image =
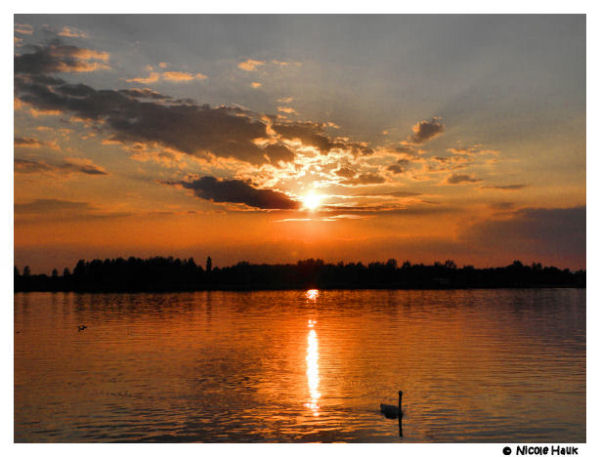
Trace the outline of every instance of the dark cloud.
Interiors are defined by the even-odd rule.
[[[508,191],[515,190],[520,190],[528,186],[525,184],[514,184],[512,185],[500,185],[488,186],[484,186],[481,188],[488,189],[504,190]]]
[[[395,164],[388,166],[387,169],[388,170],[395,174],[401,174],[405,172],[406,170],[405,168],[398,164]]]
[[[15,173],[23,173],[27,174],[32,173],[38,173],[49,172],[53,170],[53,167],[49,165],[44,162],[32,160],[19,159],[15,159],[14,164],[14,169]]]
[[[351,178],[355,176],[357,172],[353,169],[347,166],[339,166],[341,167],[333,172],[338,176],[346,178]]]
[[[56,52],[56,47],[45,48],[37,47],[33,53],[15,56],[15,89],[17,97],[38,109],[68,112],[82,119],[101,122],[101,127],[113,134],[113,140],[127,143],[134,142],[153,143],[172,148],[187,154],[206,157],[209,152],[221,157],[232,158],[255,164],[281,160],[288,161],[293,159],[293,153],[284,145],[272,145],[262,149],[254,140],[267,137],[266,125],[262,122],[252,118],[253,114],[239,108],[200,106],[188,101],[177,100],[166,103],[160,94],[140,89],[120,90],[97,90],[84,84],[71,84],[49,75],[60,71],[64,66],[76,68],[79,57],[88,55],[63,46],[67,51]]]
[[[426,142],[439,135],[444,131],[444,125],[438,117],[435,117],[430,120],[424,120],[419,122],[412,127],[413,133],[409,139],[412,143],[419,144]]]
[[[293,161],[294,157],[294,153],[289,149],[285,146],[280,144],[271,144],[264,148],[265,153],[269,158],[271,162],[276,163],[279,161],[288,162]]]
[[[315,147],[324,154],[328,153],[336,144],[324,133],[324,127],[322,124],[310,122],[292,122],[288,123],[273,123],[273,129],[284,138],[292,140],[297,139],[301,141],[304,145]]]
[[[135,98],[143,98],[159,100],[168,100],[172,98],[162,94],[152,89],[148,88],[133,88],[131,89],[123,89],[119,91],[121,93],[127,96]]]
[[[407,170],[411,163],[409,160],[405,159],[399,159],[397,162],[387,167],[387,170],[390,171],[395,174],[401,174],[405,172]]]
[[[491,209],[503,211],[505,210],[509,210],[513,209],[515,205],[514,202],[509,202],[503,201],[501,202],[493,202],[488,205]]]
[[[15,159],[14,164],[14,169],[16,173],[30,174],[33,173],[62,173],[66,174],[77,173],[81,173],[89,175],[106,175],[108,174],[103,168],[98,166],[87,160],[68,159],[60,163],[54,164],[50,164],[42,161],[19,159]]]
[[[61,222],[72,221],[93,220],[128,217],[132,216],[132,213],[107,211],[88,202],[57,199],[48,198],[50,199],[37,199],[27,203],[18,203],[14,205],[15,220],[15,224],[22,224],[39,223],[40,220],[47,221],[56,221]]]
[[[373,149],[362,143],[348,141],[344,139],[329,137],[325,131],[327,124],[312,122],[275,122],[272,129],[284,139],[293,140],[299,140],[303,145],[315,147],[322,154],[327,154],[333,149],[339,149],[348,150],[355,154],[369,155],[373,153]]]
[[[419,192],[405,191],[395,191],[387,193],[389,195],[400,197],[411,197],[421,195],[421,193]],[[386,194],[382,194],[382,195],[386,195]]]
[[[535,208],[522,209],[514,212],[507,218],[482,222],[474,225],[466,229],[461,237],[463,241],[473,246],[479,246],[491,252],[496,252],[500,251],[514,253],[515,258],[525,256],[537,261],[542,258],[558,265],[570,264],[585,265],[586,241],[586,207],[574,207],[561,209]]]
[[[416,154],[418,152],[413,145],[403,142],[403,143],[394,147],[395,152],[412,155]]]
[[[46,46],[31,46],[34,52],[16,55],[14,61],[14,70],[15,74],[22,74],[37,75],[54,73],[73,72],[89,72],[109,68],[106,64],[109,58],[108,53],[61,44],[58,42],[54,42]]]
[[[353,178],[344,180],[343,184],[365,185],[372,184],[380,184],[385,182],[385,178],[377,174],[373,173],[363,173]]]
[[[45,145],[45,143],[35,138],[15,137],[14,139],[14,143],[15,147],[16,147],[39,148]]]
[[[240,180],[231,180],[223,179],[221,180],[211,176],[206,176],[190,182],[184,181],[175,184],[179,184],[185,188],[193,190],[194,194],[200,198],[216,202],[237,203],[241,203],[251,207],[263,209],[298,209],[299,203],[293,200],[284,193],[268,189],[261,189],[253,187],[249,182]]]
[[[57,42],[44,46],[34,46],[32,52],[15,56],[15,91],[18,98],[38,109],[68,112],[82,119],[98,122],[102,128],[111,133],[114,141],[126,143],[152,143],[175,149],[184,153],[206,158],[210,152],[219,157],[232,158],[257,165],[267,163],[288,162],[294,160],[294,152],[282,143],[261,147],[261,140],[269,137],[266,121],[255,113],[236,107],[211,107],[207,105],[198,105],[190,100],[173,100],[157,92],[145,89],[97,90],[84,84],[71,84],[53,75],[63,72],[90,71],[100,68],[109,57],[106,53],[64,45]],[[325,155],[334,148],[349,150],[355,154],[372,154],[373,150],[365,144],[331,137],[325,131],[327,124],[308,122],[277,122],[272,123],[272,128],[284,140],[298,139],[302,144],[312,146]]]
[[[446,179],[444,183],[451,184],[474,183],[479,182],[482,180],[470,175],[464,174],[451,174],[453,175],[449,175]]]
[[[53,199],[38,199],[28,203],[14,204],[14,210],[15,214],[26,214],[49,213],[70,211],[71,212],[86,212],[92,209],[91,205],[86,202],[81,202]]]
[[[432,161],[437,162],[443,164],[454,164],[458,163],[460,164],[470,162],[470,160],[469,159],[462,156],[435,156],[431,158]]]
[[[408,206],[404,204],[379,204],[377,205],[348,206],[340,205],[324,205],[322,213],[332,215],[349,214],[356,214],[376,216],[395,215],[413,216],[422,215],[444,214],[455,213],[463,211],[462,209],[450,206],[441,206],[426,204],[418,204]]]

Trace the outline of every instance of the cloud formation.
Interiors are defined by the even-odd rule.
[[[270,209],[290,210],[299,208],[299,203],[283,193],[269,189],[260,189],[253,187],[248,181],[220,179],[210,176],[205,176],[190,182],[184,181],[176,183],[187,189],[191,189],[197,197],[215,202],[224,203],[239,203],[244,204],[250,207],[269,210]]]
[[[430,120],[424,120],[419,122],[412,127],[413,134],[409,138],[409,142],[416,144],[421,144],[426,142],[441,134],[444,131],[445,127],[442,123],[440,117],[435,117]]]
[[[106,175],[108,174],[104,168],[94,164],[90,159],[68,158],[62,162],[56,164],[48,163],[43,161],[20,159],[15,159],[14,164],[15,173],[29,174],[36,173],[54,173],[63,174],[80,173],[90,175]]]
[[[90,210],[92,208],[90,204],[86,202],[80,202],[55,199],[37,199],[28,203],[15,203],[14,210],[15,214],[26,214],[49,213],[71,211],[85,212]]]
[[[176,71],[163,72],[162,76],[166,81],[179,82],[186,82],[196,80],[202,80],[207,79],[207,76],[201,73],[192,74],[192,73]]]
[[[359,154],[368,155],[374,153],[373,149],[364,143],[354,142],[341,138],[332,138],[325,132],[325,128],[330,125],[325,123],[321,123],[306,121],[297,121],[293,122],[277,122],[272,125],[273,130],[284,139],[300,141],[303,145],[315,148],[322,154],[327,154],[334,149],[340,149],[349,151],[355,154]]]
[[[389,165],[386,169],[394,174],[400,174],[405,173],[410,165],[410,161],[406,159],[399,159],[393,164]]]
[[[356,171],[352,168],[348,166],[339,166],[341,167],[333,172],[338,176],[345,178],[351,178],[355,176],[356,175]]]
[[[535,258],[544,257],[550,257],[552,262],[558,264],[585,264],[586,242],[586,210],[584,206],[568,208],[527,208],[516,211],[506,218],[481,222],[466,229],[461,237],[462,241],[473,246],[479,246],[491,251],[510,252]]]
[[[375,151],[367,144],[329,135],[326,129],[336,127],[330,123],[281,121],[274,116],[263,115],[238,107],[199,105],[190,100],[176,100],[149,89],[136,88],[120,90],[98,90],[85,84],[71,84],[55,75],[66,69],[74,71],[87,67],[89,58],[108,59],[108,53],[68,46],[54,42],[46,47],[37,46],[32,52],[15,56],[15,92],[18,100],[26,104],[37,113],[68,114],[89,124],[94,124],[102,132],[111,134],[109,141],[131,145],[158,146],[211,161],[214,157],[239,160],[256,166],[271,164],[279,167],[281,162],[292,162],[299,150],[312,148],[322,155],[335,151],[357,155],[370,155]],[[188,80],[195,76],[181,72],[155,73],[149,67],[151,74],[148,79],[165,78]],[[279,107],[283,111],[291,113],[290,107]]]
[[[16,55],[14,59],[14,70],[15,74],[19,74],[40,75],[54,73],[87,72],[91,72],[110,68],[107,64],[110,56],[107,52],[91,50],[74,46],[61,44],[58,42],[54,42],[46,46],[33,46],[34,52]]]
[[[160,81],[175,83],[183,83],[198,80],[204,80],[208,78],[207,76],[201,73],[193,73],[181,71],[168,71],[161,73],[153,71],[150,65],[148,77],[137,77],[126,79],[126,82],[144,84],[146,85],[156,83]],[[165,66],[163,61],[158,65],[162,69],[166,68],[166,63]]]
[[[70,38],[87,38],[88,36],[86,33],[74,27],[64,26],[57,34],[58,36]]]
[[[32,28],[34,27],[29,24],[27,24],[15,23],[14,29],[15,33],[23,35],[29,35],[33,34],[34,29]]]
[[[258,67],[263,65],[266,63],[263,61],[251,59],[247,59],[246,61],[241,62],[238,64],[238,68],[245,71],[250,72],[256,71]]]
[[[509,191],[520,190],[528,186],[525,184],[513,184],[511,185],[502,185],[484,186],[481,188],[488,189],[502,190]]]
[[[204,157],[209,153],[223,157],[229,157],[255,164],[265,163],[272,159],[281,160],[283,144],[277,150],[260,148],[254,141],[267,137],[266,125],[262,121],[253,119],[250,113],[238,108],[199,106],[192,103],[173,101],[165,104],[158,93],[139,90],[97,90],[84,84],[70,84],[50,74],[61,71],[63,63],[62,55],[36,48],[34,53],[15,57],[15,90],[20,99],[38,110],[67,112],[83,120],[101,123],[103,129],[112,132],[114,141],[126,143],[156,143],[188,154]],[[68,61],[72,68],[79,67],[79,61],[74,58]],[[141,100],[142,95],[155,100]],[[83,54],[73,51],[70,55],[77,56]],[[270,156],[271,152],[276,152],[276,157]],[[293,157],[291,151],[286,157]]]
[[[296,140],[305,146],[312,146],[324,155],[337,148],[350,151],[355,154],[370,154],[374,151],[365,143],[353,142],[343,138],[332,138],[325,131],[327,123],[269,121],[264,117],[238,107],[211,107],[207,105],[198,105],[188,100],[173,100],[156,92],[143,89],[111,90],[97,90],[85,84],[72,84],[54,76],[67,68],[76,71],[87,66],[87,58],[109,58],[102,52],[61,45],[54,43],[45,48],[37,47],[32,53],[15,56],[15,89],[17,97],[38,112],[68,113],[79,119],[96,123],[103,131],[111,133],[113,141],[125,143],[151,143],[199,157],[210,159],[210,153],[217,157],[232,158],[256,165],[293,160],[295,154],[285,140]]]
[[[36,138],[28,137],[14,137],[14,143],[15,147],[28,148],[39,148],[48,144]]]
[[[465,174],[451,174],[446,178],[445,183],[448,184],[452,184],[473,183],[480,182],[481,180],[471,175]]]
[[[346,179],[341,184],[365,185],[376,184],[380,184],[385,182],[385,178],[375,173],[362,173],[357,176],[352,178]]]

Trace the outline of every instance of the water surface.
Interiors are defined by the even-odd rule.
[[[15,297],[15,441],[23,442],[168,441],[235,442],[357,441],[362,442],[585,442],[585,290],[567,289],[528,290],[207,292],[162,294],[16,293]],[[385,419],[378,411],[380,402],[395,404],[398,390],[404,391],[402,437],[398,421]]]

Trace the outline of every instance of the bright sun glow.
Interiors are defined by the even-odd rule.
[[[312,211],[316,210],[321,204],[322,198],[324,198],[320,195],[316,193],[311,191],[311,192],[307,194],[302,198],[304,207]]]

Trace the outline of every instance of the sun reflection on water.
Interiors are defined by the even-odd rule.
[[[307,299],[312,300],[316,300],[319,295],[319,290],[317,289],[308,289],[305,294]]]
[[[313,416],[319,416],[319,409],[318,400],[321,395],[318,389],[320,381],[318,359],[319,361],[318,340],[318,336],[314,327],[318,321],[310,320],[308,322],[309,329],[307,340],[308,340],[306,362],[307,360],[307,371],[306,371],[310,396],[310,401],[304,405],[313,411]]]

